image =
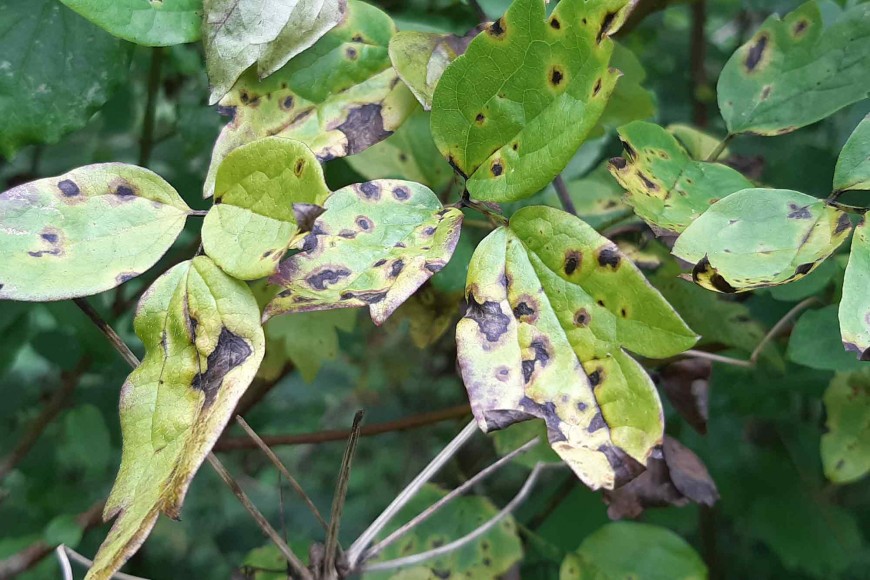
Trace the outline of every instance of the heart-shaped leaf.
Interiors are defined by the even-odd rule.
[[[155,173],[139,167],[118,163],[107,163],[84,166],[62,175],[23,184],[0,194],[0,245],[3,249],[3,258],[0,262],[0,299],[36,301],[58,300],[95,294],[115,287],[149,269],[169,248],[182,230],[190,210],[172,186]]]
[[[855,230],[848,264],[843,284],[842,296],[839,307],[839,322],[843,343],[846,350],[854,353],[862,360],[870,360],[870,227],[865,216],[862,222]]]
[[[849,138],[840,153],[835,170],[833,185],[835,192],[850,190],[870,190],[870,115],[867,115],[859,124]]]
[[[85,18],[115,36],[140,45],[151,46],[167,46],[198,41],[201,34],[203,0],[60,0],[65,4]]]
[[[859,372],[837,374],[825,393],[824,400],[827,417],[827,433],[823,434],[821,440],[821,457],[826,477],[833,482],[842,484],[856,481],[865,476],[870,470],[870,374],[866,370]]]

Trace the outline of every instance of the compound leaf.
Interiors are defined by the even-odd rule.
[[[141,545],[161,512],[173,518],[178,518],[183,500],[191,480],[230,418],[237,402],[253,378],[264,355],[264,339],[256,300],[247,285],[228,276],[207,257],[200,256],[172,268],[159,278],[141,298],[134,322],[135,331],[145,345],[146,355],[140,366],[129,375],[122,388],[120,404],[122,434],[124,443],[120,469],[104,511],[105,518],[117,518],[95,558],[87,580],[107,580]]]
[[[846,350],[854,353],[862,360],[870,360],[870,291],[870,227],[865,216],[862,222],[855,230],[848,264],[846,270],[839,310],[839,323],[843,344]]]
[[[279,137],[268,137],[242,146],[227,155],[217,172],[214,205],[209,211],[203,224],[202,239],[204,250],[226,273],[243,280],[251,280],[271,275],[299,230],[293,204],[308,204],[321,205],[329,194],[320,165],[310,150],[303,143]]]
[[[60,0],[66,5],[88,20],[115,36],[140,45],[151,46],[165,46],[193,42],[201,37],[202,8],[203,0]]]
[[[691,276],[695,282],[711,290],[730,293],[783,284],[803,277],[814,269],[846,239],[852,227],[848,215],[817,198],[791,190],[757,188],[738,191],[715,203],[688,227],[677,240],[673,249],[674,255],[695,265]]]
[[[475,198],[491,201],[510,201],[527,197],[546,186],[565,166],[599,119],[616,84],[620,72],[608,67],[614,44],[606,35],[615,13],[625,4],[624,0],[562,0],[547,19],[543,0],[516,0],[506,13],[472,41],[464,55],[457,58],[442,75],[434,94],[432,123],[433,137],[443,155],[468,178],[467,188]]]
[[[859,123],[859,124],[849,138],[840,153],[836,166],[833,183],[834,191],[838,192],[848,190],[870,190],[870,114]]]
[[[551,446],[589,487],[611,489],[640,472],[654,446],[661,443],[663,424],[661,405],[649,375],[622,348],[647,356],[661,358],[675,355],[692,346],[698,338],[617,247],[578,218],[550,207],[534,206],[517,211],[508,226],[497,229],[478,246],[470,264],[466,292],[469,309],[456,328],[459,363],[475,416],[483,431],[496,430],[535,416],[546,420]]]
[[[379,180],[346,187],[332,194],[325,204],[326,212],[317,219],[311,232],[304,240],[301,252],[282,262],[277,273],[269,281],[283,289],[265,308],[264,319],[280,314],[337,308],[369,306],[373,322],[381,324],[428,279],[447,264],[459,239],[462,212],[455,208],[443,208],[433,192],[420,184],[396,180]]]
[[[775,15],[769,17],[751,39],[734,53],[723,69],[718,82],[718,103],[730,134],[750,132],[761,135],[783,134],[820,120],[848,105],[867,97],[870,85],[870,4],[858,4],[848,9],[832,24],[825,29],[818,4],[813,0],[797,8],[781,20]]]
[[[23,184],[0,194],[0,245],[3,249],[3,258],[0,262],[0,299],[39,301],[59,300],[95,294],[115,287],[149,269],[170,247],[182,230],[190,210],[172,186],[150,170],[122,163],[105,163],[85,166],[56,177],[46,178]]]
[[[827,414],[827,432],[821,436],[821,457],[826,477],[833,482],[841,484],[856,481],[870,472],[870,374],[866,370],[861,372],[839,373],[834,377],[824,396],[824,401]]]

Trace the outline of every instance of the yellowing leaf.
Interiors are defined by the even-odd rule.
[[[59,176],[23,184],[0,194],[0,245],[2,252],[0,263],[0,299],[39,301],[59,300],[99,293],[117,286],[149,269],[169,248],[182,230],[190,210],[174,189],[158,175],[146,169],[118,162],[85,166]]]
[[[129,375],[122,388],[120,405],[122,434],[124,443],[120,470],[104,511],[105,518],[118,517],[95,558],[87,580],[107,580],[143,543],[160,512],[177,519],[190,481],[231,416],[237,402],[253,378],[263,357],[264,341],[256,300],[247,285],[226,275],[208,257],[198,257],[171,268],[142,295],[133,326],[146,348],[146,355],[140,366]]]
[[[837,163],[833,181],[834,191],[857,190],[870,190],[870,115],[868,115],[858,125],[845,144],[839,156]]]
[[[849,483],[860,479],[870,472],[870,373],[866,371],[847,373],[838,373],[832,381],[824,396],[824,401],[827,414],[827,432],[821,436],[821,456],[826,477],[834,483]]]
[[[579,219],[551,207],[527,207],[514,214],[509,226],[495,230],[478,247],[470,264],[467,287],[468,311],[457,327],[457,343],[460,366],[475,417],[483,431],[497,430],[533,416],[546,419],[551,446],[589,487],[612,489],[639,473],[655,445],[661,444],[663,424],[661,405],[652,382],[641,366],[622,349],[657,358],[672,356],[692,346],[698,338],[615,245]]]
[[[861,361],[870,360],[870,227],[865,216],[862,222],[855,230],[848,264],[843,284],[842,296],[839,307],[839,323],[844,347],[849,351],[855,353]]]

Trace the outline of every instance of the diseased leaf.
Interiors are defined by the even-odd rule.
[[[693,159],[697,161],[704,161],[708,159],[718,146],[722,139],[713,136],[689,125],[676,123],[668,125],[665,129],[672,135],[673,135],[691,157]],[[719,159],[725,159],[731,156],[730,148],[725,147],[719,155]]]
[[[838,331],[837,314],[837,307],[832,304],[816,310],[810,310],[802,314],[796,323],[790,335],[786,358],[794,362],[807,367],[825,370],[845,371],[861,369],[865,364],[857,360],[854,354],[843,349]]]
[[[67,6],[114,36],[138,44],[148,46],[167,46],[198,41],[201,35],[202,9],[203,0],[60,0]]]
[[[459,363],[476,419],[483,431],[496,430],[532,417],[546,419],[551,446],[590,488],[612,488],[632,478],[641,470],[653,448],[661,442],[663,423],[661,407],[653,384],[641,366],[622,349],[658,358],[675,355],[694,344],[697,337],[616,246],[582,221],[556,209],[538,206],[521,209],[511,219],[510,226],[497,229],[478,246],[470,265],[466,293],[469,309],[456,328]]]
[[[862,120],[848,139],[840,153],[836,166],[833,183],[834,191],[857,190],[870,190],[870,114]]]
[[[844,280],[842,295],[839,308],[839,323],[844,347],[848,351],[855,353],[860,360],[865,361],[870,360],[870,226],[865,216],[860,225],[856,227]]]
[[[56,143],[64,135],[82,127],[107,100],[116,87],[126,78],[128,59],[122,43],[54,0],[6,0],[0,4],[0,86],[0,117],[3,121],[0,133],[0,154],[10,159],[23,146],[35,143]]]
[[[821,436],[821,456],[825,474],[830,481],[841,484],[857,481],[870,472],[870,372],[866,368],[862,371],[850,373],[837,373],[824,395],[824,400],[827,416],[827,432]]]
[[[665,233],[681,233],[714,202],[736,191],[753,187],[752,183],[736,171],[724,165],[699,161],[693,161],[674,136],[658,125],[641,121],[636,121],[620,128],[618,132],[623,145],[625,157],[616,157],[610,160],[609,171],[628,192],[626,201],[634,207],[636,213],[657,231]]]
[[[462,212],[454,208],[443,208],[433,192],[420,184],[396,180],[380,180],[349,186],[333,193],[325,203],[326,212],[315,222],[314,228],[304,241],[301,252],[282,262],[277,273],[269,281],[283,289],[267,306],[264,312],[264,320],[280,314],[337,308],[369,306],[373,322],[381,324],[428,279],[447,264],[459,239]]]
[[[168,249],[182,230],[190,210],[174,189],[158,175],[146,169],[118,162],[85,166],[56,177],[46,178],[23,184],[0,194],[0,245],[3,249],[3,258],[0,262],[0,299],[35,301],[59,300],[95,294],[115,287],[149,269]]]
[[[204,251],[227,273],[242,280],[252,280],[273,274],[293,239],[300,230],[294,208],[295,204],[322,205],[329,194],[320,165],[314,155],[303,143],[279,137],[268,137],[242,146],[227,155],[217,172],[214,202],[203,223],[202,240]]]
[[[120,470],[103,512],[106,519],[117,518],[96,556],[94,565],[86,576],[88,580],[107,580],[141,545],[161,512],[178,519],[188,485],[228,421],[239,399],[253,378],[263,357],[264,341],[256,300],[247,285],[226,275],[208,257],[200,256],[172,268],[159,278],[141,298],[134,322],[135,331],[145,345],[146,354],[140,366],[130,374],[122,387],[120,405],[122,434],[124,443]]]
[[[673,250],[674,255],[695,265],[692,274],[693,280],[705,288],[724,293],[739,292],[781,284],[802,278],[814,269],[835,250],[850,235],[851,223],[847,214],[813,197],[790,189],[743,189],[715,203],[689,226],[676,241]]]
[[[416,106],[415,100],[390,65],[387,46],[396,29],[388,14],[357,0],[349,0],[346,18],[316,43],[268,78],[259,81],[254,71],[246,72],[227,95],[220,100],[218,111],[231,117],[216,141],[204,189],[206,198],[213,193],[215,173],[223,157],[234,148],[259,138],[276,135],[301,141],[310,147],[321,161],[358,153],[392,134]]]
[[[340,22],[346,10],[346,0],[204,0],[202,27],[206,65],[211,86],[210,104],[215,104],[230,91],[243,72],[256,62],[259,78],[267,77],[282,67],[292,58],[311,46],[327,32]]]
[[[866,98],[870,88],[870,6],[864,2],[848,9],[830,26],[824,27],[819,6],[812,0],[800,6],[781,20],[775,15],[768,18],[751,39],[735,52],[724,67],[718,81],[718,104],[729,131],[733,134],[750,132],[761,135],[774,135],[787,133],[820,120],[850,104]]]
[[[474,198],[490,201],[510,201],[527,197],[546,186],[565,166],[599,119],[616,84],[620,72],[608,67],[614,44],[606,35],[616,12],[625,4],[625,0],[562,0],[547,19],[543,0],[515,0],[505,14],[472,41],[465,55],[458,57],[443,74],[434,94],[432,124],[433,136],[440,151],[463,175],[468,176],[467,187]]]

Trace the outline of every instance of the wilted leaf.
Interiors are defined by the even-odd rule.
[[[509,570],[511,566],[522,558],[523,550],[513,518],[509,516],[487,532],[461,548],[439,557],[428,560],[416,566],[402,569],[400,577],[404,579],[468,578],[497,578]],[[386,548],[379,558],[371,561],[388,560],[421,552],[443,545],[469,533],[497,514],[499,510],[489,499],[479,496],[464,496],[456,499],[429,519],[415,528],[394,544]],[[446,495],[445,491],[435,485],[426,484],[396,516],[380,535],[381,539]],[[367,580],[386,578],[396,578],[396,572],[367,572],[363,577]]]
[[[215,173],[223,157],[234,148],[259,138],[276,135],[301,141],[310,147],[321,161],[358,153],[392,134],[416,106],[416,101],[390,65],[387,46],[396,28],[388,15],[370,5],[354,0],[349,0],[346,18],[316,43],[268,78],[259,81],[254,71],[247,71],[220,103],[219,111],[231,118],[216,141],[204,189],[206,198],[213,193]]]
[[[626,199],[638,215],[659,232],[681,233],[699,216],[710,208],[711,204],[736,191],[753,187],[752,183],[736,171],[724,165],[693,160],[673,135],[658,125],[641,121],[636,121],[620,128],[618,132],[623,145],[625,158],[617,157],[610,160],[609,171],[628,192]]]
[[[673,249],[674,255],[695,265],[692,274],[694,282],[711,290],[728,293],[744,291],[786,283],[803,277],[829,256],[849,235],[852,226],[848,215],[818,199],[796,191],[776,189],[745,189],[718,201],[690,225],[677,240]]]
[[[6,0],[0,4],[0,72],[0,118],[3,122],[0,138],[0,153],[10,159],[22,146],[34,143],[55,143],[65,134],[84,126],[96,110],[104,104],[114,90],[126,76],[128,60],[122,43],[54,0]]]
[[[115,36],[134,43],[147,46],[166,46],[197,41],[201,37],[201,18],[203,0],[60,0],[82,16]]]
[[[855,355],[843,349],[838,330],[837,313],[837,305],[828,305],[823,308],[808,311],[802,314],[796,323],[790,335],[787,353],[788,359],[801,365],[822,370],[835,370],[840,371],[857,370],[867,365],[855,359]]]
[[[547,420],[551,445],[588,486],[611,488],[637,475],[662,436],[662,412],[655,388],[643,369],[623,348],[647,357],[673,356],[695,344],[696,336],[616,246],[577,218],[558,210],[541,206],[524,208],[513,215],[509,227],[497,229],[478,246],[469,268],[467,288],[468,312],[456,328],[460,368],[478,423],[484,431],[495,430],[535,416]]]
[[[706,434],[709,414],[709,384],[712,371],[712,363],[708,359],[692,358],[673,362],[662,368],[659,374],[662,388],[671,403],[680,415],[697,431],[702,434]]]
[[[346,10],[346,0],[204,0],[202,26],[206,65],[211,86],[210,104],[215,104],[228,93],[245,70],[256,63],[256,71],[260,78],[270,75],[286,64],[289,60],[311,46],[342,19]]]
[[[865,217],[862,222],[855,230],[849,260],[844,279],[842,295],[839,308],[839,324],[845,349],[856,354],[863,361],[870,360],[870,225]]]
[[[665,129],[672,135],[673,135],[691,157],[693,159],[697,161],[704,161],[708,159],[719,145],[722,139],[713,136],[689,125],[676,123],[668,125]],[[723,159],[728,158],[731,154],[730,150],[726,147],[719,155],[719,159]]]
[[[380,180],[346,187],[332,194],[325,204],[326,211],[315,223],[314,229],[305,239],[301,252],[282,262],[277,273],[269,281],[283,289],[265,308],[264,319],[281,314],[338,308],[368,306],[375,324],[381,324],[428,279],[447,264],[459,238],[462,214],[457,208],[443,208],[433,192],[420,184],[395,180]]]
[[[227,273],[242,280],[251,280],[271,275],[299,230],[294,204],[322,205],[329,194],[320,165],[310,150],[303,143],[278,137],[270,137],[247,144],[232,151],[222,162],[216,175],[214,204],[205,218],[202,231],[202,241],[205,252]]]
[[[859,124],[849,138],[840,153],[836,166],[833,183],[834,191],[857,190],[870,190],[870,114],[859,123]]]
[[[866,369],[862,372],[838,373],[832,381],[825,394],[824,399],[827,416],[827,433],[823,434],[821,440],[821,457],[826,477],[833,482],[841,484],[859,480],[870,471],[870,374]]]
[[[717,88],[719,107],[731,134],[750,132],[762,135],[784,134],[820,120],[849,104],[866,98],[870,88],[870,4],[858,4],[848,9],[832,24],[825,29],[818,5],[812,0],[789,13],[782,21],[775,15],[769,17],[749,41],[738,49],[727,62],[720,75]]]
[[[230,417],[237,402],[255,375],[264,353],[264,339],[255,298],[247,286],[223,273],[209,258],[201,256],[173,267],[158,279],[143,296],[136,313],[134,329],[146,347],[146,355],[140,366],[129,375],[122,388],[120,405],[122,434],[124,443],[120,470],[104,511],[106,519],[118,516],[95,558],[95,563],[88,574],[88,580],[107,580],[141,545],[161,512],[178,519],[188,485]]]
[[[118,162],[85,166],[59,176],[23,184],[0,194],[0,245],[3,249],[3,258],[0,262],[0,299],[39,301],[59,300],[99,293],[119,285],[152,267],[172,244],[181,231],[190,210],[174,189],[158,175],[146,169]]]
[[[515,0],[505,14],[472,41],[465,55],[458,57],[443,74],[434,94],[432,124],[434,141],[442,153],[468,179],[467,186],[474,198],[491,201],[509,201],[527,197],[546,186],[565,166],[601,116],[620,73],[608,65],[614,46],[607,34],[615,14],[625,0],[562,0],[547,19],[543,0]]]

